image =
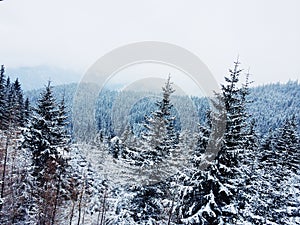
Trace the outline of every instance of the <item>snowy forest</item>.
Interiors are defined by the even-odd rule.
[[[240,62],[234,62],[233,66],[224,77],[224,82],[220,84],[221,92],[211,99],[192,96],[177,96],[172,84],[172,76],[168,76],[157,98],[141,100],[131,108],[127,123],[122,129],[113,130],[112,106],[118,94],[124,95],[123,99],[131,99],[138,93],[106,90],[99,95],[93,119],[97,121],[97,134],[82,133],[79,138],[74,136],[72,112],[72,103],[77,84],[55,86],[49,81],[42,90],[23,91],[18,79],[12,81],[2,65],[0,80],[0,224],[7,225],[15,224],[62,225],[97,225],[112,224],[131,225],[137,224],[154,225],[158,224],[173,225],[219,225],[223,224],[258,225],[300,224],[300,84],[296,81],[252,87],[251,77],[241,67]],[[196,123],[183,123],[184,118],[190,115],[186,103],[188,98],[196,108]]]

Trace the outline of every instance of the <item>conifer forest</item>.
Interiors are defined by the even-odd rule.
[[[300,82],[294,81],[253,86],[251,75],[247,74],[239,61],[235,61],[228,72],[224,71],[224,80],[220,85],[220,92],[210,99],[205,97],[177,95],[171,75],[166,75],[164,84],[155,98],[144,98],[135,103],[130,110],[127,123],[123,125],[112,117],[112,105],[119,99],[123,99],[122,105],[138,96],[137,92],[128,91],[104,90],[97,99],[95,113],[90,113],[91,119],[96,121],[97,133],[74,131],[74,121],[78,115],[72,112],[73,97],[78,84],[57,85],[50,81],[41,89],[24,91],[19,79],[12,80],[5,67],[1,65],[0,85],[0,224],[7,225],[116,225],[177,225],[229,225],[233,224],[248,225],[300,225]],[[183,122],[191,113],[187,101],[192,102],[196,110],[196,123]],[[118,113],[116,107],[113,112]]]

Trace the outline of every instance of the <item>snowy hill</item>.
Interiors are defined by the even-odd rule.
[[[249,100],[253,102],[249,107],[248,111],[256,121],[257,131],[262,135],[266,134],[270,129],[274,129],[282,125],[285,119],[286,115],[295,115],[300,124],[300,84],[297,82],[289,82],[285,84],[275,83],[277,84],[270,84],[251,88],[250,91]],[[107,91],[102,94],[99,99],[99,103],[96,116],[101,124],[101,115],[110,115],[112,108],[110,107],[114,104],[114,100],[117,94],[117,91]],[[155,99],[148,99],[135,106],[136,110],[133,109],[131,116],[131,122],[134,121],[138,123],[142,121],[145,115],[152,111],[155,108],[154,103]],[[76,91],[77,86],[74,82],[73,84],[63,85],[58,85],[54,87],[54,94],[59,100],[65,92],[66,103],[70,111],[72,107],[73,96]],[[205,112],[208,107],[206,100],[198,97],[191,97],[198,111],[199,118],[199,122],[203,123],[205,120]],[[27,91],[25,94],[29,97],[30,101],[34,103],[39,96],[40,90],[35,90],[31,91]],[[186,98],[180,95],[177,100],[179,105],[185,106]],[[128,92],[128,98],[134,94],[134,92]],[[105,123],[101,125],[105,129]],[[110,123],[105,120],[106,125]]]

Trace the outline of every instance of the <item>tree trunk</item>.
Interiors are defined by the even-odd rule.
[[[78,205],[78,220],[77,225],[80,225],[81,213],[82,202],[85,186],[85,180],[82,186],[82,189],[80,195],[80,197]]]
[[[174,198],[173,196],[171,207],[169,211],[169,213],[167,225],[170,225],[172,216],[172,213],[174,205]]]
[[[106,190],[105,190],[103,198],[102,210],[101,217],[100,225],[102,225],[104,223],[105,217],[105,210],[106,198],[106,194],[107,194]]]
[[[9,135],[8,133],[6,140],[4,152],[4,156],[3,169],[2,177],[1,190],[1,199],[3,199],[4,195],[5,182],[6,176],[6,167],[7,163],[8,149],[9,142],[10,140]],[[0,203],[0,212],[1,212],[3,207],[3,203],[4,202]]]
[[[58,181],[56,194],[55,198],[54,207],[52,218],[52,223],[50,224],[54,225],[57,208],[59,195],[60,190],[61,176],[62,175],[59,175],[59,179]]]
[[[69,225],[72,225],[72,220],[74,215],[75,203],[74,201],[71,202],[73,203],[72,206],[70,218],[70,222]]]

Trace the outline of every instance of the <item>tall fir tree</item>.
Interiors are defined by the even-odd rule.
[[[24,102],[24,125],[27,125],[30,119],[31,113],[31,108],[29,100],[29,98],[27,97]]]
[[[6,116],[6,90],[5,85],[6,81],[5,76],[5,70],[4,65],[2,65],[0,71],[0,129],[4,129],[5,127],[5,123],[6,119],[5,114]]]
[[[5,80],[4,71],[4,66],[1,67],[0,82],[0,112],[1,118],[0,122],[1,138],[1,149],[0,153],[1,163],[1,185],[0,218],[0,224],[18,224],[25,219],[26,211],[25,205],[26,205],[24,190],[25,188],[25,178],[27,175],[24,163],[26,158],[22,151],[18,147],[21,138],[20,134],[24,124],[22,120],[23,110],[23,92],[21,88],[21,85],[18,80],[11,84],[9,76]]]
[[[24,102],[23,95],[21,87],[21,85],[18,80],[17,78],[14,83],[7,85],[8,90],[7,91],[7,101],[6,108],[7,106],[7,111],[6,111],[9,124],[9,125],[14,127],[19,126],[23,126],[24,124]]]
[[[219,195],[217,199],[222,212],[221,220],[227,223],[238,223],[241,219],[239,201],[241,189],[240,188],[243,183],[245,178],[240,169],[241,161],[244,157],[244,150],[248,138],[246,134],[246,119],[247,121],[246,107],[249,81],[247,74],[245,86],[239,87],[239,82],[242,70],[238,68],[240,63],[238,60],[234,64],[234,69],[229,71],[230,73],[228,77],[225,77],[226,84],[221,86],[223,100],[226,112],[226,127],[223,139],[223,144],[217,158],[217,162],[218,174],[216,175],[220,181],[223,187],[219,191]]]
[[[246,111],[245,113],[246,97],[248,94],[248,90],[246,86],[243,88],[239,87],[239,81],[242,70],[239,69],[239,62],[234,62],[234,69],[229,70],[229,76],[225,78],[226,83],[221,86],[221,94],[217,95],[215,100],[212,100],[213,109],[210,114],[211,123],[210,130],[202,130],[200,134],[202,137],[196,149],[202,154],[207,151],[214,153],[214,149],[220,149],[217,154],[215,160],[208,162],[202,162],[201,154],[195,160],[199,166],[196,165],[195,170],[188,176],[191,177],[183,181],[181,194],[182,198],[181,207],[179,205],[179,217],[181,217],[181,221],[187,224],[235,224],[240,220],[238,200],[239,196],[239,187],[241,175],[239,171],[239,156],[246,144],[248,138],[245,132],[246,120]],[[207,135],[222,131],[225,131],[221,143],[217,140],[207,139]],[[200,167],[201,163],[205,163],[208,167],[204,170]],[[222,128],[222,121],[225,121],[225,129]],[[207,149],[203,149],[207,143],[210,143]],[[221,124],[216,126],[214,123]]]
[[[259,151],[257,155],[258,163],[255,168],[254,176],[250,184],[250,189],[254,190],[250,198],[249,215],[250,222],[257,224],[299,224],[300,210],[299,212],[300,201],[299,194],[300,188],[299,165],[299,137],[297,133],[297,127],[295,122],[295,118],[291,118],[286,120],[282,127],[274,131],[270,131],[265,140],[259,148]]]
[[[178,147],[178,135],[174,125],[175,118],[172,114],[172,105],[170,97],[175,90],[173,90],[170,75],[162,89],[162,98],[160,101],[156,102],[157,108],[149,117],[146,117],[145,125],[145,130],[140,141],[135,140],[133,144],[130,140],[130,133],[127,129],[125,136],[128,138],[122,138],[124,142],[116,138],[113,138],[114,144],[113,152],[115,157],[122,156],[135,162],[132,163],[141,169],[144,172],[140,175],[148,178],[149,185],[143,184],[137,184],[127,188],[127,193],[130,193],[127,199],[119,203],[117,223],[142,224],[159,224],[166,220],[164,211],[165,209],[162,201],[168,192],[167,181],[164,181],[164,171],[159,171],[164,169],[163,163],[166,163],[167,158],[171,158],[172,152]],[[123,146],[127,144],[134,146]]]
[[[69,151],[70,137],[68,129],[67,129],[69,124],[67,120],[68,120],[67,112],[67,108],[65,102],[65,94],[63,94],[62,98],[58,106],[57,118],[56,119],[57,137],[57,141],[58,145],[61,149],[61,151]]]
[[[64,152],[68,143],[68,137],[65,130],[66,120],[64,100],[58,106],[53,95],[52,87],[49,81],[45,89],[41,94],[28,126],[23,133],[24,138],[23,147],[31,153],[32,159],[32,167],[31,171],[33,178],[32,184],[33,203],[32,213],[33,213],[39,216],[35,218],[38,223],[47,224],[54,221],[60,199],[60,195],[61,191],[63,174],[66,170],[67,164],[66,159],[63,155]]]
[[[178,142],[178,134],[175,128],[175,118],[171,112],[173,106],[170,99],[171,96],[175,91],[172,86],[170,74],[164,87],[162,87],[163,95],[162,100],[156,102],[158,109],[150,114],[152,116],[146,116],[146,123],[144,124],[146,131],[142,135],[145,142],[145,149],[144,153],[146,158],[150,159],[154,162],[161,162],[163,158],[167,157],[176,147]]]
[[[24,141],[23,146],[29,149],[32,153],[33,158],[34,174],[38,179],[38,180],[42,181],[44,176],[41,172],[45,173],[46,171],[44,170],[49,162],[56,164],[58,163],[59,154],[57,149],[58,145],[57,135],[57,121],[56,121],[58,114],[57,106],[54,99],[51,86],[49,82],[44,92],[42,93],[37,105],[32,116],[31,122],[28,127],[28,128],[24,133]]]

